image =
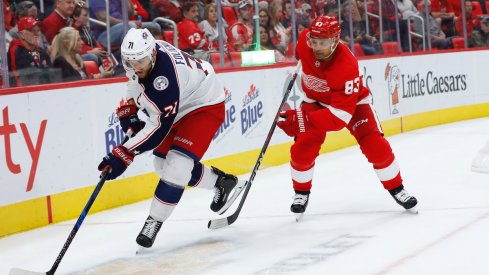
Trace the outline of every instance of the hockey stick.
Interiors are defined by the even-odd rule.
[[[275,130],[280,113],[286,102],[293,87],[295,81],[301,68],[301,62],[299,61],[296,68],[291,80],[290,81],[281,103],[279,107],[273,122],[260,153],[250,176],[249,180],[247,181],[245,190],[239,204],[237,208],[233,214],[225,218],[216,219],[208,221],[208,228],[213,229],[217,229],[228,226],[236,221],[242,208],[257,172],[258,168],[260,166],[273,134],[274,130]]]
[[[60,252],[57,258],[49,271],[45,272],[34,272],[16,268],[11,269],[9,275],[34,275],[39,274],[37,275],[44,274],[51,275],[55,273],[64,255],[68,249],[76,234],[81,226],[93,203],[98,195],[106,180],[109,173],[109,169],[107,168],[102,172],[100,181],[98,183],[89,199],[79,217],[76,223],[67,239]]]

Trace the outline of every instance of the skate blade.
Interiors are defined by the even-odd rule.
[[[301,221],[304,215],[304,213],[296,213],[295,216],[296,222],[297,222]]]
[[[476,166],[472,166],[471,169],[472,172],[480,173],[489,174],[489,167],[482,167]]]
[[[136,253],[136,255],[142,254],[143,252],[146,248],[142,246],[138,245],[137,249],[135,253]]]
[[[247,183],[247,181],[242,180],[238,180],[238,182],[233,191],[229,197],[225,205],[218,211],[216,212],[220,215],[224,214],[230,207],[238,197],[240,195]]]
[[[413,214],[418,214],[418,210],[416,206],[413,207],[409,209],[406,209],[407,212]]]

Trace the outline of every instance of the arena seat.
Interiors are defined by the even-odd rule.
[[[361,56],[365,56],[363,49],[362,49],[360,44],[358,43],[354,43],[354,48],[355,56],[359,57]]]
[[[453,40],[452,41],[454,49],[464,49],[465,47],[465,39],[462,37],[456,37],[451,39]]]
[[[228,55],[226,54],[224,54],[224,66],[222,67],[220,65],[220,53],[218,52],[212,52],[214,53],[210,53],[210,58],[211,64],[215,67],[213,68],[227,68],[232,67],[232,65],[231,60],[230,60]]]
[[[84,61],[85,70],[89,79],[93,78],[94,73],[95,74],[99,74],[100,72],[99,67],[95,61],[87,60],[88,61]]]
[[[168,30],[164,30],[166,31],[163,31],[165,41],[173,45],[174,43],[173,37],[174,35],[174,31]]]
[[[382,45],[383,50],[385,55],[395,55],[399,53],[398,44],[397,42],[383,42]]]
[[[233,67],[240,67],[242,62],[241,56],[241,52],[230,52],[232,63]]]

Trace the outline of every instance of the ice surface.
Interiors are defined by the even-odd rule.
[[[470,172],[471,161],[489,138],[489,117],[417,130],[388,138],[400,165],[406,189],[418,198],[419,215],[406,213],[382,187],[371,167],[356,146],[320,156],[317,161],[313,187],[307,212],[298,224],[289,209],[293,194],[288,165],[265,169],[258,172],[239,219],[229,227],[214,231],[207,229],[208,219],[218,217],[208,209],[213,193],[203,190],[188,190],[169,220],[165,222],[153,247],[136,256],[135,239],[149,211],[150,200],[88,216],[60,265],[56,274],[334,274],[489,274],[489,175]],[[7,274],[13,266],[36,271],[48,271],[52,265],[74,224],[72,220],[0,239],[0,274]],[[247,179],[248,175],[241,175],[240,179]],[[234,212],[234,206],[226,214]]]

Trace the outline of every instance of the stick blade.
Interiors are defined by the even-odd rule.
[[[208,223],[208,228],[211,229],[219,229],[225,227],[229,225],[228,218],[222,218],[218,219],[210,220]]]
[[[38,272],[30,271],[22,269],[16,268],[12,268],[9,273],[9,275],[47,275],[47,272]]]

